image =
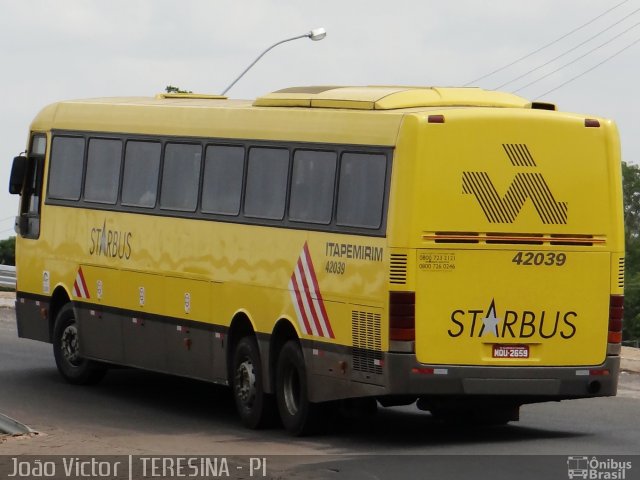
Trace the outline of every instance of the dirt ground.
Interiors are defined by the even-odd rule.
[[[0,308],[3,307],[14,307],[15,297],[15,293],[13,292],[6,292],[0,291]]]

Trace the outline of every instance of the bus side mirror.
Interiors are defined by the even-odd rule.
[[[20,194],[22,191],[25,179],[27,167],[27,157],[21,155],[14,158],[11,171],[9,189],[9,194]]]
[[[15,218],[14,229],[15,233],[19,235],[26,235],[29,230],[29,217],[25,214],[20,215]]]

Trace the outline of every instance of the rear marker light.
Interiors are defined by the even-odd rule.
[[[622,339],[622,332],[609,332],[608,335],[608,343],[621,343]]]
[[[413,341],[415,338],[415,329],[399,328],[390,328],[390,332],[389,334],[390,340],[397,341]]]
[[[595,119],[585,119],[584,123],[585,127],[590,128],[596,128],[600,127],[600,123],[599,120]]]
[[[610,318],[609,325],[609,331],[616,332],[621,331],[622,329],[622,325],[623,323],[621,318]]]
[[[430,368],[412,368],[412,373],[425,374],[432,374],[434,373],[434,369]]]
[[[445,123],[445,120],[444,115],[429,115],[428,118],[428,123],[436,123],[441,124]]]
[[[624,306],[624,295],[611,295],[610,298],[610,306],[613,307],[619,307],[619,308]]]
[[[588,370],[584,369],[586,370],[576,370],[576,375],[579,376],[608,376],[611,372],[607,369],[592,369]]]
[[[621,343],[622,339],[622,335],[624,311],[624,295],[611,295],[610,298],[609,317],[608,326],[608,343]]]
[[[435,375],[448,375],[448,369],[442,368],[419,368],[415,367],[411,369],[412,373],[420,374]]]
[[[415,340],[415,292],[399,291],[391,291],[389,297],[389,339],[392,341],[411,341]]]

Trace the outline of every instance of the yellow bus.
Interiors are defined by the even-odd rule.
[[[14,159],[9,190],[21,197],[17,228],[17,320],[19,336],[52,343],[57,367],[65,380],[78,385],[99,381],[109,365],[124,365],[230,385],[242,423],[255,429],[278,417],[291,434],[312,433],[339,404],[372,411],[378,406],[413,404],[437,417],[500,423],[517,420],[521,404],[616,394],[621,335],[624,258],[621,179],[618,133],[612,120],[558,111],[553,104],[531,102],[510,94],[471,88],[384,87],[299,87],[280,90],[250,102],[197,94],[163,94],[150,98],[105,98],[59,102],[43,109],[31,124],[27,153]]]

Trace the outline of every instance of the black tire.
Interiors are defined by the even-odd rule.
[[[255,337],[244,337],[237,343],[233,354],[232,375],[231,379],[234,399],[238,413],[243,424],[247,427],[253,429],[263,428],[272,425],[275,418],[275,401],[273,395],[266,394],[263,387],[263,371],[258,346]]]
[[[297,436],[302,436],[320,432],[322,428],[328,424],[325,422],[330,403],[310,403],[308,396],[308,383],[303,354],[297,341],[291,339],[283,347],[278,358],[276,373],[276,395],[278,408],[283,425],[288,432]]]
[[[80,346],[80,341],[75,313],[71,304],[67,303],[59,311],[54,324],[53,341],[53,352],[58,370],[62,377],[69,383],[79,385],[88,385],[98,383],[104,376],[107,370],[105,365],[83,358],[79,356]]]

